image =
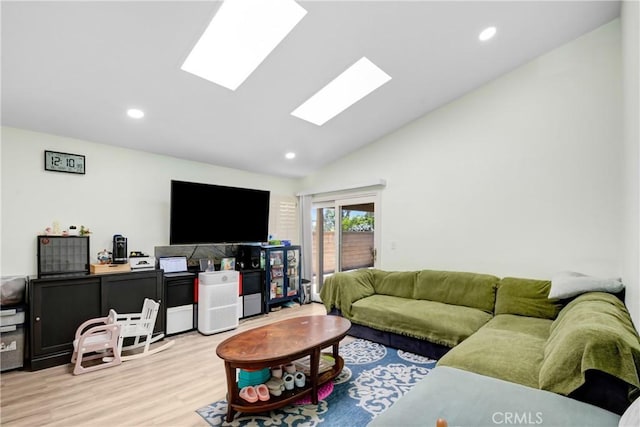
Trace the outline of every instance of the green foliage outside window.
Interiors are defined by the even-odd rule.
[[[374,220],[373,213],[369,212],[343,210],[341,222],[343,231],[369,232],[374,230]],[[335,231],[335,210],[332,209],[324,211],[324,231]]]

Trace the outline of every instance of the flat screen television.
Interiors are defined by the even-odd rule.
[[[266,242],[268,238],[269,206],[270,195],[269,191],[172,180],[171,185],[170,212],[170,244],[245,243]]]

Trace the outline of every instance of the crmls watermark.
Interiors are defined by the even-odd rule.
[[[492,415],[492,420],[494,424],[503,425],[539,425],[543,423],[543,418],[541,412],[494,412]]]

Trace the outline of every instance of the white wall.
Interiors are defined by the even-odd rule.
[[[36,236],[57,220],[64,229],[73,224],[84,225],[92,229],[90,254],[94,263],[97,252],[104,248],[111,250],[113,234],[122,234],[128,238],[128,248],[153,254],[155,246],[169,245],[170,179],[270,190],[275,195],[293,196],[295,192],[295,181],[194,162],[51,135],[4,127],[2,131],[1,150],[2,180],[1,255],[0,274],[5,275],[23,274],[35,275],[37,271],[36,257],[37,253]],[[52,150],[86,155],[86,176],[44,171],[43,150]],[[194,200],[193,209],[204,207]]]
[[[302,189],[364,181],[372,176],[387,179],[387,186],[382,192],[382,227],[381,268],[398,270],[427,268],[469,271],[534,278],[549,278],[554,272],[567,269],[598,275],[617,275],[621,274],[622,144],[622,110],[620,22],[616,20],[531,62],[329,166],[304,180]]]
[[[639,82],[640,70],[640,4],[636,1],[623,1],[621,11],[623,62],[624,112],[624,202],[624,228],[623,237],[624,251],[622,276],[627,286],[626,302],[637,329],[640,328],[640,181],[640,118],[640,86]]]

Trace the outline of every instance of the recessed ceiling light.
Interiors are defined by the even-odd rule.
[[[292,115],[320,126],[390,80],[392,78],[365,57],[363,57],[292,112]]]
[[[144,117],[144,113],[143,111],[139,109],[132,108],[127,110],[127,115],[132,118],[137,119]]]
[[[270,53],[287,35],[308,12],[293,0],[235,0],[224,1],[206,29],[182,65],[181,69],[232,90],[236,90]]]
[[[494,37],[497,31],[496,27],[492,26],[485,29],[480,33],[478,37],[480,41],[486,41]]]
[[[285,158],[288,159],[292,159],[296,157],[296,154],[293,152],[289,152],[285,154]]]

